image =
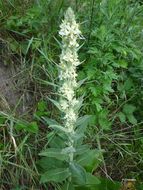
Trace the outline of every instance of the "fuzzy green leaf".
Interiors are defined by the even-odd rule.
[[[86,185],[91,186],[98,184],[100,184],[100,180],[95,176],[90,173],[86,173]]]
[[[86,128],[88,125],[92,116],[90,115],[85,115],[85,116],[78,118],[76,123],[77,129],[77,133],[85,133],[83,132],[87,129]]]
[[[65,163],[62,161],[52,157],[53,158],[46,157],[44,157],[38,161],[37,164],[40,171],[45,172],[46,172],[52,169],[60,168],[64,168],[65,167]]]
[[[91,172],[92,172],[98,167],[100,162],[101,162],[101,152],[100,152],[97,150],[93,150],[87,149],[86,153],[84,153],[78,156],[77,159],[77,163],[84,167],[86,170],[86,171]]]
[[[53,169],[46,172],[42,175],[41,176],[40,182],[42,183],[51,182],[61,182],[67,179],[71,174],[70,175],[69,169],[65,168],[56,168],[58,169]]]
[[[62,149],[54,148],[50,148],[46,149],[45,151],[43,151],[39,154],[40,156],[51,157],[55,158],[59,160],[67,160],[69,156],[68,157],[68,153],[67,155],[64,151],[62,153]]]
[[[68,182],[67,182],[59,189],[62,190],[75,190],[74,186],[72,186],[74,185]]]
[[[70,169],[72,180],[73,183],[79,185],[85,185],[86,183],[86,172],[84,168],[76,163],[71,163],[70,165]]]

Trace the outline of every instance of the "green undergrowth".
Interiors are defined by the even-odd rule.
[[[78,69],[78,80],[85,79],[84,83],[77,92],[77,95],[84,95],[84,104],[80,115],[90,115],[90,119],[87,124],[88,126],[84,141],[88,146],[94,150],[98,150],[101,154],[100,163],[96,156],[94,156],[95,171],[92,171],[100,182],[99,184],[94,184],[92,189],[106,190],[119,189],[121,184],[104,179],[108,177],[121,182],[122,178],[137,178],[137,185],[142,183],[143,171],[143,134],[142,130],[143,124],[143,113],[142,109],[143,97],[143,51],[142,47],[143,41],[143,33],[142,29],[143,17],[143,8],[142,1],[114,0],[90,0],[92,1],[84,0],[75,1],[57,0],[53,1],[49,0],[31,0],[27,1],[15,0],[7,1],[1,0],[0,5],[0,41],[5,42],[8,51],[9,59],[6,59],[7,65],[13,64],[22,70],[18,73],[19,79],[19,83],[22,93],[30,92],[34,102],[33,107],[27,112],[23,118],[15,113],[0,113],[0,187],[3,189],[23,190],[28,189],[61,189],[62,185],[57,183],[47,184],[40,184],[39,181],[41,173],[45,169],[40,166],[40,158],[39,154],[43,148],[49,145],[51,131],[48,127],[47,118],[55,119],[59,117],[59,113],[50,102],[48,98],[53,98],[57,87],[53,85],[58,81],[57,75],[58,73],[55,65],[59,64],[60,44],[58,35],[59,25],[63,19],[63,15],[67,7],[71,6],[75,12],[77,20],[81,23],[81,29],[85,40],[79,52],[80,60],[84,61]],[[88,161],[92,160],[92,155],[89,154]],[[142,185],[138,185],[137,189],[142,189]],[[76,189],[89,189],[84,187],[80,187]]]

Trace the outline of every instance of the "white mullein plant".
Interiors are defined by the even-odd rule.
[[[74,139],[72,139],[73,134],[74,136],[75,130],[75,124],[78,117],[78,114],[76,108],[79,103],[77,99],[76,100],[75,89],[77,88],[77,84],[76,77],[77,77],[76,68],[80,63],[77,52],[79,47],[77,40],[81,38],[81,32],[79,28],[79,24],[76,23],[74,13],[71,8],[69,8],[66,13],[63,21],[60,27],[59,35],[61,36],[62,40],[62,52],[60,56],[60,67],[59,76],[60,84],[59,93],[61,96],[60,102],[61,112],[62,110],[64,116],[63,118],[64,122],[64,126],[67,130],[69,133],[69,140],[68,145],[71,151],[69,154],[70,160],[71,163],[73,161],[74,143]]]
[[[78,117],[78,111],[82,104],[82,97],[78,99],[76,97],[76,91],[80,84],[81,85],[83,81],[77,82],[76,77],[77,77],[76,68],[80,63],[77,52],[79,48],[78,39],[83,38],[79,27],[75,20],[75,15],[70,7],[66,12],[65,17],[60,27],[59,35],[62,39],[61,48],[62,48],[62,52],[60,56],[59,71],[59,85],[58,93],[60,97],[58,102],[50,99],[60,110],[62,114],[62,125],[56,121],[52,119],[46,118],[42,118],[49,124],[49,128],[55,129],[48,133],[49,140],[47,149],[40,153],[41,156],[45,156],[45,158],[41,159],[41,166],[44,170],[44,172],[47,167],[47,171],[41,176],[41,183],[54,182],[59,183],[63,182],[61,190],[65,189],[69,190],[70,188],[74,190],[76,186],[84,186],[88,185],[92,182],[96,183],[100,182],[92,174],[92,173],[97,165],[97,161],[99,154],[97,154],[97,150],[92,150],[86,145],[82,144],[83,142],[84,132],[90,118],[89,116]],[[86,171],[85,168],[90,168],[90,170]]]

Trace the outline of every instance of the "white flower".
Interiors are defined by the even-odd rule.
[[[67,100],[71,101],[74,96],[74,91],[72,90],[70,90],[66,92],[67,98]]]
[[[64,119],[68,121],[67,122],[71,123],[72,124],[76,122],[77,116],[73,109],[69,109],[67,113],[65,114]]]
[[[66,127],[68,132],[70,133],[74,133],[74,125],[68,122],[65,123],[65,127]]]
[[[61,30],[60,28],[59,34],[64,37],[70,37],[72,39],[76,38],[76,36],[80,36],[81,35],[81,31],[79,29],[79,24],[77,24],[74,20],[71,22],[69,22],[65,20],[65,22],[64,20],[60,26]]]
[[[70,67],[60,71],[59,74],[59,80],[72,80],[72,81],[76,80],[77,74],[74,67],[70,66]]]
[[[69,101],[71,101],[73,99],[74,95],[74,89],[70,86],[71,84],[70,85],[71,81],[70,83],[63,83],[63,84],[60,88],[60,90],[59,90],[64,97]]]
[[[67,109],[69,106],[67,101],[65,100],[61,100],[60,103],[60,105],[63,111],[67,110]]]
[[[60,57],[60,61],[63,63],[65,61],[70,64],[75,65],[73,66],[78,66],[80,63],[78,59],[78,55],[77,52],[73,52],[69,47],[68,49],[64,50],[61,55]],[[71,44],[73,43],[72,41]]]
[[[70,23],[65,22],[67,21],[62,21],[64,22],[60,25],[61,30],[59,32],[60,35],[63,36],[68,36],[70,33]]]
[[[71,103],[73,107],[77,105],[79,102],[78,100],[74,98],[72,101],[72,103]]]
[[[76,36],[77,34],[77,36],[81,35],[81,31],[79,29],[79,25],[80,24],[76,23],[76,21],[73,21],[71,26],[71,30],[70,34],[74,34]]]
[[[79,45],[76,41],[76,39],[72,39],[69,44],[72,48],[73,46],[77,48],[78,46],[79,48]]]

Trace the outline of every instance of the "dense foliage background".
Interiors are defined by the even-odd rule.
[[[85,94],[84,103],[81,114],[91,115],[86,133],[85,142],[93,148],[97,148],[102,153],[102,157],[96,156],[94,164],[96,166],[94,172],[96,176],[121,181],[122,178],[136,178],[141,184],[143,176],[143,135],[142,131],[143,123],[143,112],[142,108],[143,100],[143,50],[142,46],[143,42],[143,2],[140,0],[77,0],[70,1],[66,0],[6,0],[0,0],[0,43],[5,45],[5,49],[1,48],[0,53],[7,66],[11,64],[18,69],[18,79],[17,86],[24,95],[28,93],[32,99],[32,103],[27,111],[20,115],[14,109],[9,113],[1,112],[0,123],[0,128],[1,132],[0,137],[0,185],[2,189],[11,189],[15,190],[30,189],[45,189],[49,188],[60,189],[60,186],[56,184],[44,185],[39,183],[39,176],[42,171],[39,155],[40,152],[47,143],[48,131],[48,125],[40,118],[47,117],[56,118],[59,114],[53,105],[49,102],[47,97],[54,97],[55,89],[50,83],[56,83],[57,79],[57,70],[54,64],[59,62],[60,47],[58,33],[59,27],[65,11],[70,5],[75,12],[77,19],[81,24],[81,29],[85,39],[79,52],[80,60],[85,62],[78,67],[78,80],[86,79],[84,83],[76,94],[80,95]],[[103,180],[101,190],[110,182]],[[11,136],[15,139],[17,148],[15,150]],[[111,189],[117,189],[112,184],[107,188]]]

